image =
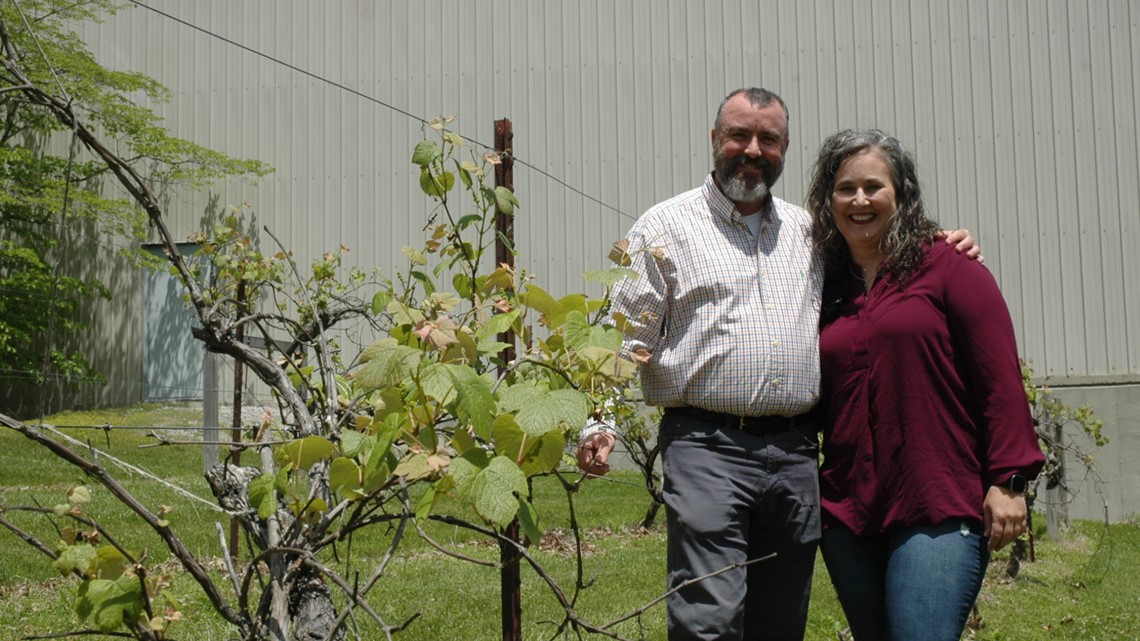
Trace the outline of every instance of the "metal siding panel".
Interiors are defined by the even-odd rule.
[[[1079,225],[1074,236],[1079,248],[1075,268],[1082,301],[1076,312],[1081,315],[1081,332],[1075,336],[1080,340],[1079,356],[1071,361],[1069,374],[1075,376],[1087,375],[1094,360],[1093,345],[1098,342],[1096,336],[1103,328],[1103,292],[1099,287],[1099,214],[1101,206],[1097,185],[1096,115],[1103,99],[1093,94],[1089,7],[1069,3],[1069,25],[1070,61],[1073,83],[1071,96],[1074,103],[1074,159],[1077,196],[1077,204],[1088,213],[1088,219]],[[1091,98],[1091,105],[1084,98]]]
[[[978,164],[973,103],[953,97],[950,106],[953,126],[947,137],[953,140],[954,154],[954,173],[959,178],[950,185],[958,204],[958,226],[978,230],[978,189],[966,187],[975,183]],[[952,64],[950,70],[951,96],[974,96],[975,62],[976,55],[971,46],[971,12],[956,4],[950,15],[950,43]]]
[[[1078,217],[1071,214],[1081,211],[1077,206],[1084,201],[1078,196],[1083,195],[1079,184],[1075,184],[1073,189],[1058,189],[1057,200],[1061,250],[1059,254],[1063,306],[1060,311],[1063,318],[1064,356],[1063,367],[1048,373],[1059,377],[1074,376],[1084,371],[1083,358],[1085,329],[1083,307],[1083,285],[1080,273],[1080,227]],[[1052,102],[1054,109],[1055,157],[1073,159],[1074,170],[1076,164],[1076,139],[1080,134],[1074,113],[1073,96],[1076,91],[1076,73],[1071,69],[1070,34],[1067,11],[1068,3],[1063,0],[1052,0],[1048,5],[1054,55],[1051,69],[1054,76]],[[1059,166],[1054,179],[1060,181],[1065,178]]]
[[[1092,173],[1088,186],[1096,193],[1095,215],[1090,215],[1092,225],[1082,225],[1088,251],[1081,254],[1088,259],[1082,266],[1086,289],[1091,290],[1090,304],[1086,308],[1086,368],[1083,375],[1108,374],[1110,360],[1114,360],[1107,340],[1108,332],[1116,327],[1123,328],[1123,317],[1112,315],[1121,313],[1120,298],[1115,291],[1121,281],[1119,245],[1114,241],[1118,228],[1113,213],[1119,209],[1115,191],[1116,177],[1112,97],[1114,92],[1110,51],[1107,3],[1088,3],[1087,51],[1089,67],[1086,72],[1089,76],[1092,104],[1090,131],[1086,141]]]
[[[1125,337],[1128,331],[1124,282],[1124,251],[1120,241],[1122,204],[1130,203],[1134,206],[1137,201],[1134,193],[1125,199],[1123,191],[1134,191],[1136,180],[1123,180],[1127,175],[1127,165],[1121,165],[1119,145],[1125,144],[1123,121],[1127,123],[1127,115],[1133,113],[1130,105],[1123,104],[1120,98],[1129,94],[1130,67],[1134,62],[1128,57],[1120,58],[1121,48],[1123,35],[1111,4],[1095,5],[1096,19],[1093,28],[1093,79],[1095,91],[1103,91],[1095,116],[1098,122],[1096,133],[1098,164],[1097,185],[1102,197],[1100,201],[1100,282],[1104,293],[1103,330],[1096,343],[1098,349],[1103,348],[1103,363],[1094,364],[1090,373],[1114,376],[1128,372],[1127,350],[1121,348],[1112,337]],[[1122,186],[1127,182],[1131,187]]]
[[[1040,252],[1034,249],[1038,236],[1038,214],[1043,206],[1039,201],[1035,174],[1034,119],[1025,115],[1033,113],[1034,85],[1046,76],[1034,76],[1032,64],[1032,28],[1029,14],[1041,13],[1030,10],[1027,0],[1015,0],[1008,5],[1010,42],[1009,52],[1013,131],[1014,182],[1007,188],[1016,203],[1015,210],[997,212],[999,216],[1012,218],[1016,242],[1019,252],[1019,272],[1018,286],[1005,292],[1018,333],[1020,353],[1024,356],[1031,353],[1041,353],[1044,342],[1043,316],[1040,305],[1042,282],[1039,266]]]
[[[856,102],[860,84],[863,80],[861,75],[862,69],[858,64],[856,53],[857,47],[854,3],[849,0],[837,0],[833,28],[834,56],[835,60],[833,86],[836,117],[836,130],[859,126]],[[805,138],[805,146],[814,151],[804,156],[813,160],[814,152],[831,132],[826,131],[812,132],[805,131],[800,134]],[[807,145],[809,136],[813,139],[814,143]]]
[[[939,194],[950,186],[941,184],[934,105],[935,87],[932,58],[933,38],[931,31],[929,4],[926,0],[913,3],[904,37],[908,38],[907,56],[911,59],[909,71],[913,102],[910,108],[913,118],[914,137],[909,143],[920,163],[923,192],[929,206],[930,215],[946,225],[941,213],[932,207],[938,202]]]
[[[979,155],[993,161],[992,183],[987,180],[986,187],[992,189],[987,200],[982,201],[979,217],[997,234],[983,237],[996,241],[997,273],[1009,309],[1015,320],[1022,317],[1020,297],[1015,295],[1020,288],[1021,272],[1018,231],[1019,226],[1016,184],[1016,155],[1014,147],[1014,116],[1012,92],[1013,75],[1010,68],[1011,28],[1007,12],[1007,4],[989,4],[989,17],[984,34],[992,46],[985,78],[991,88],[992,94],[989,121],[993,133],[979,138]],[[978,120],[987,119],[979,107]]]
[[[853,15],[852,30],[856,35],[853,56],[855,74],[854,113],[854,127],[859,128],[873,127],[881,124],[877,122],[875,97],[877,89],[877,75],[875,49],[872,36],[867,38],[865,34],[873,34],[875,18],[873,7],[873,0],[856,0],[853,4]]]
[[[1140,203],[1140,194],[1136,193],[1140,185],[1140,63],[1136,60],[1140,54],[1140,7],[1125,0],[1121,0],[1126,15],[1113,24],[1128,25],[1127,46],[1121,45],[1120,49],[1128,54],[1122,59],[1129,61],[1129,68],[1121,73],[1123,83],[1127,84],[1130,93],[1120,92],[1122,97],[1127,95],[1127,104],[1116,111],[1125,132],[1121,139],[1125,144],[1119,145],[1122,182],[1121,202],[1126,203]],[[1127,324],[1125,337],[1113,337],[1117,341],[1117,348],[1128,353],[1128,375],[1140,375],[1140,275],[1140,257],[1134,248],[1140,247],[1140,219],[1134,206],[1123,208],[1120,213],[1120,236],[1122,246],[1130,250],[1123,253],[1123,294],[1125,301],[1125,318],[1132,320]]]
[[[794,86],[795,116],[799,131],[822,131],[819,113],[820,92],[818,87],[819,79],[817,69],[821,55],[816,46],[817,32],[814,3],[796,3],[794,12],[795,26],[787,31],[796,34],[788,49],[795,51],[795,75],[798,79]],[[781,198],[796,204],[804,203],[806,172],[798,171],[786,171],[781,177],[774,190]],[[800,159],[808,165],[814,161],[817,149],[802,149]]]
[[[817,56],[815,74],[812,83],[816,96],[818,127],[813,133],[800,129],[798,141],[793,141],[793,146],[812,151],[803,153],[804,160],[814,161],[815,152],[825,136],[840,129],[841,118],[840,95],[838,91],[841,59],[839,35],[841,31],[848,31],[848,37],[845,43],[849,48],[851,35],[849,30],[841,29],[839,25],[844,24],[837,13],[851,8],[848,2],[828,3],[827,10],[817,11],[815,18],[816,46]],[[804,181],[810,180],[805,172]]]
[[[891,132],[897,131],[897,123],[894,100],[895,91],[894,60],[892,48],[894,18],[888,2],[873,3],[871,31],[871,45],[873,72],[873,90],[870,99],[872,103],[872,126]]]
[[[893,117],[892,130],[895,136],[911,150],[917,150],[918,137],[915,128],[915,100],[914,63],[910,40],[912,34],[910,10],[910,0],[891,0],[890,15],[890,26],[891,30],[890,45],[892,91],[887,95],[891,101]]]
[[[929,21],[930,29],[931,75],[933,82],[932,107],[933,129],[932,134],[936,172],[932,177],[936,187],[932,195],[933,211],[943,226],[956,228],[962,226],[961,213],[958,195],[957,134],[955,119],[959,109],[959,98],[955,91],[954,62],[958,59],[947,4],[935,1],[931,6]]]
[[[718,39],[710,41],[706,38],[708,15],[697,2],[684,3],[687,10],[685,21],[687,26],[686,35],[687,62],[690,82],[688,87],[678,99],[688,100],[686,136],[691,140],[688,157],[684,163],[680,163],[684,171],[683,183],[695,186],[703,177],[704,172],[711,168],[711,147],[709,133],[712,127],[713,113],[722,93],[721,88],[721,79],[713,73],[713,69],[709,62],[712,56],[712,43],[723,41]]]

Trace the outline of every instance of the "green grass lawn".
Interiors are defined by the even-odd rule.
[[[985,641],[1026,641],[1044,639],[1124,641],[1140,639],[1140,524],[1078,522],[1057,541],[1037,541],[1037,563],[1023,563],[1015,580],[1002,577],[1008,555],[996,555],[979,600],[980,623],[963,637]],[[633,473],[615,473],[612,480],[589,481],[574,497],[576,514],[585,531],[586,578],[593,586],[581,593],[575,609],[592,622],[606,622],[639,608],[664,591],[664,537],[662,524],[647,532],[635,528],[648,504],[643,485]],[[497,570],[448,557],[431,547],[412,532],[369,600],[390,625],[420,615],[398,638],[409,641],[501,639]],[[196,585],[172,562],[159,538],[142,528],[103,490],[85,481],[80,474],[10,429],[0,428],[0,506],[51,505],[61,502],[70,486],[87,483],[95,496],[88,510],[130,549],[146,554],[153,571],[169,574],[184,617],[170,634],[181,641],[213,641],[233,638],[232,632],[209,608]],[[48,559],[0,528],[0,639],[74,631],[78,627],[72,609],[76,582],[54,575]],[[208,497],[198,447],[139,449],[150,441],[144,431],[112,430],[109,436],[100,430],[68,430],[75,438],[157,473],[161,478],[199,496]],[[179,496],[153,480],[123,472],[115,473],[153,511],[166,504],[174,508],[168,519],[190,548],[218,570],[220,553],[214,522],[228,523],[225,516],[202,504]],[[572,591],[576,567],[567,530],[569,509],[553,479],[541,479],[535,487],[547,534],[535,555],[565,590]],[[59,415],[46,422],[64,425],[195,425],[199,419],[193,408],[142,406],[105,412]],[[561,612],[535,572],[523,569],[524,638],[550,639]],[[845,623],[822,563],[818,561],[807,639],[836,640]],[[391,532],[378,528],[337,551],[341,563],[328,559],[344,576],[366,578],[383,554]],[[495,560],[498,548],[455,527],[431,524],[430,536],[467,556]],[[626,638],[664,639],[664,607],[660,604],[617,628]],[[47,516],[9,509],[3,515],[52,545],[58,538]],[[369,620],[357,618],[365,638],[381,638]]]

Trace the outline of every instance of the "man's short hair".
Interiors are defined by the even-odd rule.
[[[738,89],[732,92],[725,97],[719,105],[714,123],[714,128],[720,129],[722,116],[725,105],[733,98],[738,95],[743,94],[746,96],[752,106],[759,108],[765,107],[775,102],[781,106],[785,114],[786,120],[790,123],[790,115],[786,104],[780,96],[773,92],[763,88],[752,87]]]

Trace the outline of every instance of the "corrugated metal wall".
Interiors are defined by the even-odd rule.
[[[844,126],[874,126],[893,132],[915,150],[932,210],[945,227],[966,226],[978,236],[1013,312],[1021,346],[1039,374],[1057,382],[1140,382],[1140,214],[1140,115],[1140,4],[1127,0],[1081,2],[1058,0],[615,1],[498,0],[401,2],[276,0],[154,0],[147,4],[181,21],[138,7],[82,34],[111,66],[148,72],[174,90],[172,103],[161,109],[174,133],[237,156],[264,159],[278,169],[257,188],[227,184],[211,194],[176,197],[170,210],[180,233],[189,233],[222,207],[249,202],[258,225],[267,225],[303,263],[342,242],[352,248],[351,262],[388,271],[402,266],[401,244],[418,245],[433,209],[419,189],[409,155],[423,135],[419,118],[456,114],[455,129],[468,140],[491,143],[494,118],[514,120],[517,189],[522,205],[515,227],[523,264],[554,292],[580,291],[582,272],[604,266],[609,245],[651,204],[699,183],[710,166],[709,130],[716,106],[727,91],[758,84],[782,93],[792,111],[789,163],[776,193],[793,202],[802,202],[807,170],[823,137]]]

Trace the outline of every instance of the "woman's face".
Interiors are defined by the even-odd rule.
[[[880,239],[886,231],[897,208],[896,192],[889,167],[880,150],[871,148],[854,154],[843,160],[837,173],[831,197],[832,212],[837,227],[854,253],[860,249],[878,251]]]

